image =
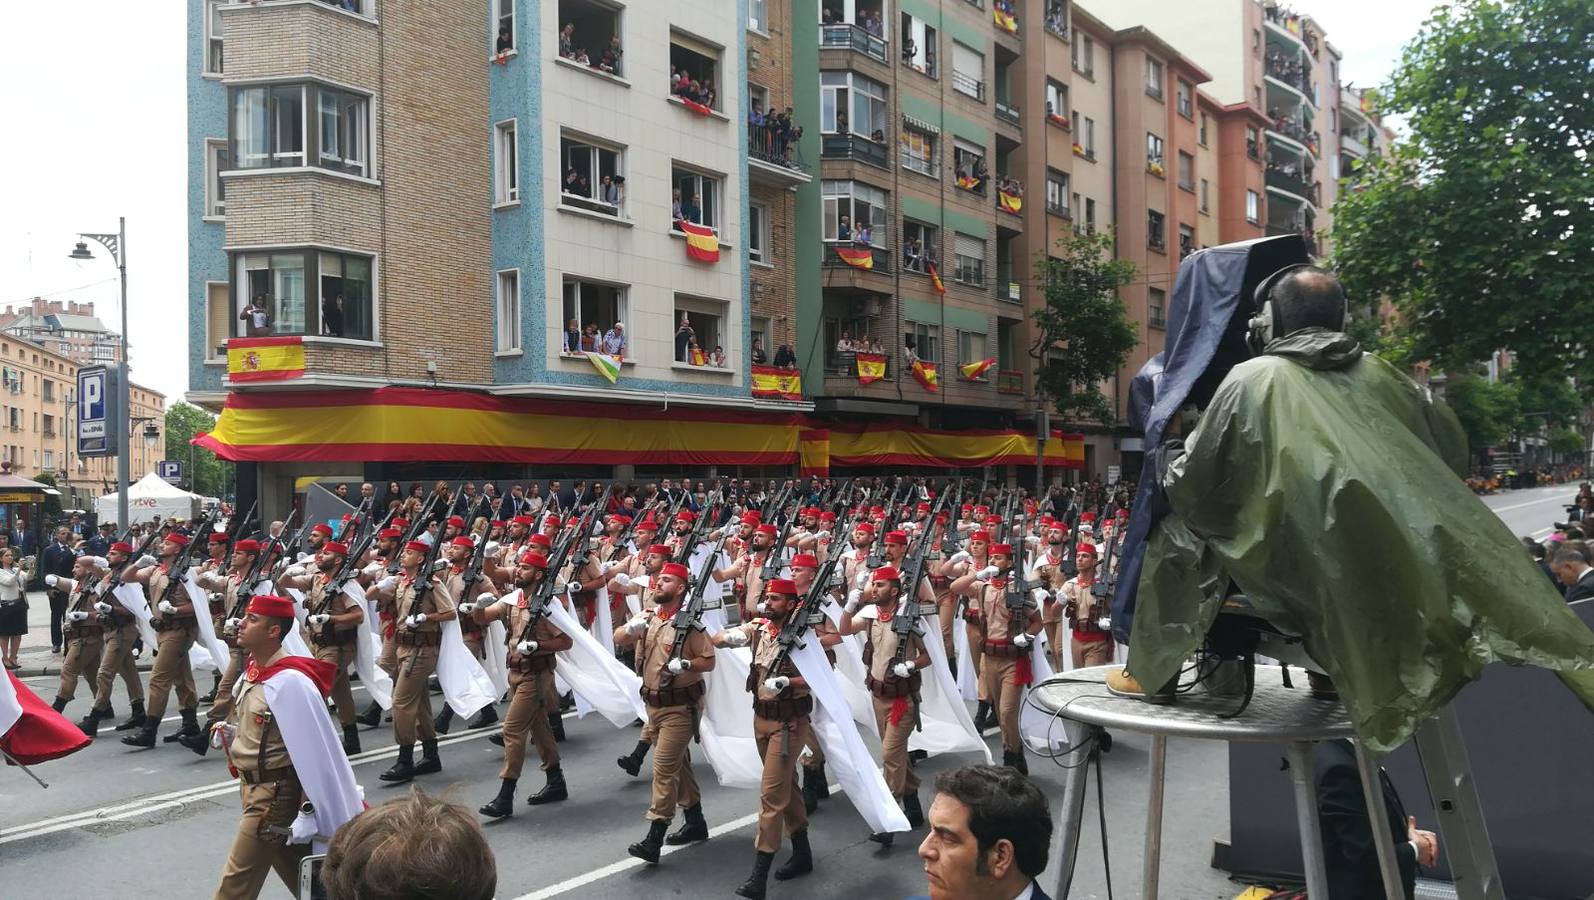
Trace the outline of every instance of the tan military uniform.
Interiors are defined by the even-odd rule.
[[[980,674],[982,692],[997,711],[1004,749],[1011,752],[1021,752],[1023,747],[1019,730],[1019,713],[1025,686],[1018,683],[1019,657],[1028,657],[1029,648],[1019,648],[1011,640],[1018,631],[1011,619],[1012,614],[1006,604],[1006,588],[976,580],[973,597],[980,614],[974,620],[979,626],[982,637],[984,654]],[[1034,602],[1026,596],[1026,602]]]
[[[317,659],[333,664],[336,668],[336,675],[330,693],[337,710],[339,722],[345,728],[355,724],[357,713],[354,703],[348,669],[356,660],[360,633],[358,624],[338,628],[330,621],[319,628],[306,627],[312,652]],[[322,613],[334,616],[342,615],[359,609],[363,615],[364,609],[354,603],[341,591],[327,599],[331,578],[327,573],[317,571],[312,575],[309,589],[305,594],[305,608],[308,614]]]
[[[968,615],[967,611],[978,604],[978,595],[977,590],[973,593],[962,595],[967,601],[965,608],[965,626],[968,639],[970,663],[976,675],[976,684],[977,698],[980,702],[990,702],[991,698],[987,692],[982,674],[984,670],[984,634],[980,622],[973,616]],[[952,577],[954,581],[963,574],[979,571],[988,565],[988,556],[984,561],[971,557]],[[954,603],[958,600],[958,596],[954,594]]]
[[[502,601],[487,608],[484,614],[489,621],[500,620],[505,623],[510,691],[510,701],[504,724],[504,761],[500,774],[501,778],[518,779],[522,771],[528,731],[539,755],[543,773],[560,766],[560,757],[548,716],[558,711],[557,700],[550,706],[549,697],[555,695],[554,681],[556,665],[555,651],[543,647],[563,634],[544,616],[534,625],[530,639],[539,643],[539,648],[528,655],[521,655],[516,648],[523,638],[530,611],[529,599],[522,592],[516,602]]]
[[[810,717],[813,701],[806,686],[793,683],[777,693],[767,690],[763,681],[775,675],[797,678],[799,674],[794,664],[786,660],[778,673],[771,670],[781,649],[778,640],[779,626],[760,616],[734,629],[747,637],[753,656],[748,685],[754,696],[754,735],[763,766],[760,790],[760,809],[755,839],[756,851],[772,853],[781,849],[783,824],[787,836],[808,826],[807,814],[795,774],[797,757],[812,735]]]
[[[1095,580],[1087,581],[1081,576],[1066,581],[1061,592],[1062,602],[1058,604],[1061,614],[1067,616],[1074,631],[1070,647],[1071,661],[1075,668],[1108,664],[1111,660],[1113,643],[1110,632],[1099,627],[1096,622],[1104,610],[1098,609],[1099,602],[1093,595],[1090,589]]]
[[[234,703],[233,693],[234,687],[247,665],[248,653],[237,646],[236,634],[227,632],[225,628],[227,612],[235,609],[244,576],[234,574],[200,573],[198,580],[201,587],[221,594],[223,611],[216,633],[229,647],[229,662],[216,691],[213,703],[206,716],[207,725],[227,719]]]
[[[392,714],[397,743],[401,747],[411,745],[418,739],[428,741],[436,739],[427,681],[436,668],[441,640],[441,625],[429,620],[413,627],[404,623],[413,614],[454,612],[456,607],[445,584],[439,581],[420,598],[414,582],[407,573],[401,573],[395,592],[397,675],[392,696]]]
[[[1061,624],[1063,617],[1063,605],[1061,595],[1065,584],[1068,580],[1062,569],[1062,556],[1054,558],[1044,551],[1032,569],[1029,578],[1033,587],[1044,587],[1050,595],[1041,612],[1043,627],[1048,643],[1048,659],[1055,670],[1061,670],[1062,647],[1061,640]]]
[[[75,589],[70,593],[71,603],[69,610],[89,612],[89,619],[79,623],[63,622],[63,638],[67,648],[61,671],[57,699],[68,702],[74,698],[79,678],[97,672],[103,652],[103,632],[96,620],[98,615],[91,609],[95,598],[90,591],[76,587],[78,582],[72,582]]]
[[[144,699],[143,685],[131,650],[139,635],[136,617],[124,608],[116,598],[104,591],[105,584],[103,580],[97,590],[96,602],[105,602],[113,608],[109,618],[96,615],[102,638],[102,652],[98,670],[95,677],[94,708],[109,709],[111,702],[111,693],[116,677],[121,676],[130,702],[142,703]]]
[[[692,807],[700,802],[700,790],[691,769],[689,745],[694,736],[704,688],[700,667],[674,675],[664,684],[667,664],[674,650],[675,632],[670,615],[663,615],[656,609],[650,611],[646,631],[639,637],[631,635],[624,627],[617,629],[616,643],[637,643],[636,669],[643,682],[641,693],[647,708],[655,753],[651,803],[646,817],[651,820],[670,821],[677,807]],[[715,650],[702,630],[693,630],[684,641],[682,657],[696,663],[712,659]]]
[[[165,595],[172,578],[163,562],[151,576],[147,585],[152,627],[156,632],[158,648],[149,681],[146,716],[158,723],[163,716],[169,694],[175,688],[181,710],[197,710],[198,697],[187,653],[198,637],[196,613],[208,615],[208,610],[190,610],[186,616],[169,616],[160,612],[158,605]],[[180,606],[187,601],[180,588],[173,592],[172,604]]]
[[[573,581],[590,582],[599,578],[602,573],[599,553],[595,552],[589,555],[585,565],[579,574],[571,572],[575,564],[577,547],[572,547],[570,555],[562,566],[555,583],[561,585]],[[596,617],[597,590],[579,591],[571,596],[576,616],[583,626],[590,628]]]
[[[864,659],[868,672],[866,684],[871,693],[878,730],[882,740],[882,761],[886,783],[892,794],[898,797],[918,791],[919,779],[909,764],[907,742],[917,723],[917,700],[922,679],[921,673],[916,671],[907,679],[898,678],[891,670],[897,657],[898,637],[891,625],[901,601],[890,612],[879,606],[868,606],[858,614],[867,621]],[[911,662],[925,653],[922,634],[914,634],[902,658]]]

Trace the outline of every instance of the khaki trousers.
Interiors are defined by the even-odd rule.
[[[786,835],[805,829],[809,821],[795,774],[797,755],[811,736],[809,716],[801,716],[787,722],[765,719],[755,714],[753,720],[755,739],[763,765],[760,789],[760,807],[754,847],[759,852],[775,853],[782,846],[782,825]]]
[[[1061,620],[1044,620],[1043,629],[1047,639],[1046,655],[1049,663],[1054,671],[1062,671],[1061,661],[1062,657],[1062,649],[1059,643],[1061,631]],[[1076,648],[1078,642],[1074,642]]]
[[[976,677],[977,699],[982,702],[990,702],[993,698],[988,694],[986,682],[983,675],[985,658],[983,648],[985,638],[983,628],[978,627],[973,623],[966,623],[969,648],[969,655]]]
[[[239,784],[243,816],[223,870],[221,881],[214,896],[219,900],[254,900],[261,892],[268,873],[274,870],[291,892],[296,895],[298,890],[298,864],[311,850],[309,845],[290,845],[286,844],[287,832],[297,814],[302,792],[297,777],[254,785]]]
[[[504,743],[504,761],[499,778],[519,779],[525,756],[528,733],[535,746],[541,763],[540,768],[545,773],[561,764],[556,742],[548,718],[550,710],[546,700],[555,676],[553,670],[535,673],[509,672],[510,700],[503,727]]]
[[[407,646],[398,648],[398,675],[395,681],[392,697],[392,714],[397,744],[401,747],[413,745],[417,739],[427,741],[435,739],[428,681],[436,667],[438,652],[437,646]]]
[[[1091,641],[1075,638],[1071,643],[1071,656],[1074,667],[1078,668],[1108,664],[1111,660],[1113,641],[1109,639]]]
[[[169,695],[175,686],[180,710],[197,710],[198,698],[187,653],[194,643],[196,626],[189,626],[157,632],[158,651],[150,674],[146,714],[157,722],[162,718]]]
[[[357,713],[354,703],[348,669],[355,661],[357,652],[356,645],[352,643],[324,647],[311,642],[311,648],[315,657],[319,660],[333,664],[336,668],[336,676],[329,695],[335,704],[339,721],[342,726],[347,727],[355,724]]]
[[[131,702],[142,702],[144,698],[143,686],[132,653],[132,647],[138,636],[136,625],[131,623],[115,629],[103,631],[103,649],[96,677],[94,708],[105,709],[110,707],[111,692],[116,678],[120,674]]]
[[[214,701],[206,716],[206,728],[227,718],[234,705],[233,688],[247,667],[248,655],[246,651],[236,648],[229,648],[229,663],[226,671],[222,676],[217,688]]]
[[[941,635],[948,659],[956,660],[953,638],[953,631],[956,621],[957,597],[949,592],[937,595],[937,609],[940,625]]]
[[[890,714],[895,700],[872,696],[875,716],[882,743],[882,762],[885,781],[893,796],[898,797],[917,791],[920,781],[908,762],[908,741],[917,721],[915,708],[911,698],[907,698],[907,707],[897,724],[890,724]]]
[[[692,770],[689,748],[694,732],[695,707],[688,705],[657,707],[649,705],[647,709],[653,730],[654,760],[651,803],[646,816],[649,820],[671,821],[677,807],[692,807],[700,802],[700,791]]]
[[[67,642],[67,652],[60,675],[60,681],[57,697],[67,701],[73,700],[79,677],[96,677],[103,652],[103,638],[99,628],[94,627],[85,635],[71,638]]]
[[[1019,728],[1019,716],[1024,687],[1016,684],[1015,679],[1017,659],[985,655],[981,672],[982,696],[987,696],[997,711],[1004,751],[1020,752],[1023,748]]]

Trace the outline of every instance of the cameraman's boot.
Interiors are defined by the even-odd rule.
[[[650,747],[649,742],[639,740],[631,754],[619,757],[616,761],[620,768],[635,778],[639,773],[645,757]]]
[[[665,843],[671,846],[678,846],[709,839],[709,831],[700,803],[684,808],[684,821],[683,826],[667,836]]]
[[[1126,669],[1122,668],[1106,674],[1105,684],[1110,693],[1118,696],[1134,698],[1151,704],[1162,705],[1173,704],[1175,697],[1175,681],[1171,679],[1168,684],[1155,691],[1148,692],[1135,677],[1129,674]]]

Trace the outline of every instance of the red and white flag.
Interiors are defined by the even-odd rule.
[[[0,681],[0,748],[19,764],[28,765],[55,759],[76,752],[91,743],[91,739],[74,724],[41,700],[8,670],[5,679]]]

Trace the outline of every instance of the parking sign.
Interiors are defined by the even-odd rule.
[[[179,485],[183,479],[182,462],[175,460],[163,460],[158,463],[157,470],[159,477],[172,485]]]
[[[121,414],[117,407],[117,371],[101,366],[80,369],[77,378],[76,426],[78,455],[86,457],[115,456],[119,451],[119,442],[125,429],[116,428],[112,424],[121,420]]]

